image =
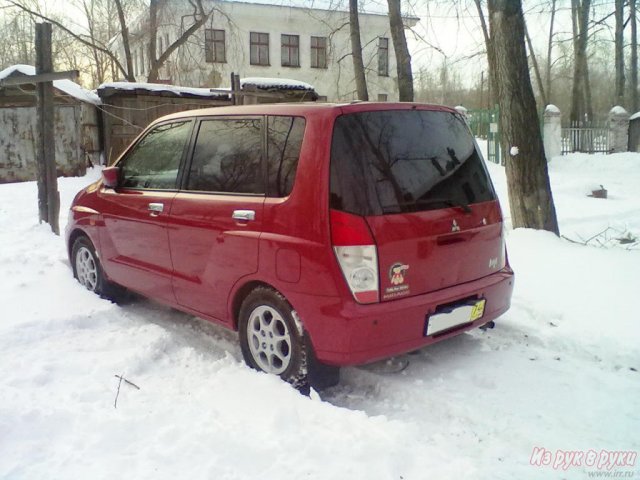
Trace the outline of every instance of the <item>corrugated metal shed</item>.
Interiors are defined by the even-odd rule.
[[[100,103],[98,96],[69,80],[55,80],[54,84],[55,116],[55,151],[58,175],[73,176],[84,175],[88,164],[98,164],[100,159],[99,116],[96,106]],[[34,84],[23,84],[18,86],[0,87],[0,183],[35,180],[36,176],[36,92]],[[0,72],[0,79],[9,77],[31,75],[35,74],[35,68],[27,65],[15,65]]]

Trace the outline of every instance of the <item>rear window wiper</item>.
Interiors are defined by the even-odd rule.
[[[468,214],[472,213],[472,210],[469,205],[451,200],[447,199],[433,198],[435,199],[418,199],[413,201],[399,202],[397,204],[384,206],[382,208],[384,213],[400,213],[403,211],[402,207],[409,206],[426,206],[436,204],[441,204],[453,207],[461,208],[464,212]]]
[[[448,199],[434,198],[432,199],[425,199],[417,200],[416,204],[422,205],[437,204],[443,204],[448,206],[453,207],[461,208],[464,212],[468,214],[472,213],[470,206],[462,202],[458,202]]]

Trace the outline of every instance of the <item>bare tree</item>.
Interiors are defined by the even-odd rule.
[[[631,107],[633,112],[637,112],[640,108],[638,86],[638,46],[637,23],[637,5],[636,0],[629,0],[630,15],[631,35],[630,78],[631,100]]]
[[[525,29],[525,35],[530,57],[536,78],[537,83],[539,88],[541,98],[543,106],[546,106],[548,102],[545,90],[537,60],[530,37],[525,23],[524,31]]]
[[[401,9],[400,0],[388,0],[390,27],[396,58],[399,93],[399,101],[411,102],[414,100],[413,79],[411,63],[411,57],[407,45],[401,13]]]
[[[358,0],[349,0],[350,35],[354,73],[356,83],[357,95],[359,100],[369,101],[365,72],[362,53],[362,49],[360,33],[358,10]]]
[[[524,31],[525,27],[521,0],[488,0],[491,40],[493,45],[492,66],[495,75],[500,116],[501,146],[506,158],[506,172],[511,212],[513,226],[546,230],[559,234],[558,224],[549,181],[547,166],[530,78],[526,52]]]
[[[593,120],[593,110],[591,98],[587,57],[587,49],[589,14],[591,0],[572,0],[573,49],[574,51],[574,62],[573,83],[571,99],[571,109],[570,118],[572,122],[580,122],[584,121],[585,113],[589,120]]]
[[[115,0],[120,26],[120,30],[125,58],[126,66],[126,71],[123,71],[127,81],[135,81],[134,70],[129,39],[129,32],[122,3],[122,0]]]
[[[556,11],[556,0],[552,0],[551,4],[550,21],[549,34],[548,38],[547,51],[547,57],[545,74],[546,86],[547,101],[552,103],[552,87],[551,76],[552,58],[552,54],[554,31],[554,27]]]
[[[102,53],[108,56],[122,73],[126,75],[127,73],[115,54],[111,52],[106,44],[96,40],[92,41],[91,36],[84,33],[76,33],[66,26],[60,21],[47,15],[41,13],[37,11],[27,2],[23,3],[17,0],[4,0],[9,4],[29,14],[33,18],[38,18],[51,23],[83,45]]]
[[[481,0],[474,0],[475,5],[477,10],[484,39],[489,67],[489,101],[491,105],[495,105],[496,101],[496,84],[495,73],[492,66],[495,62],[492,41],[483,10]]]
[[[615,70],[616,74],[615,81],[615,92],[616,102],[619,106],[624,104],[625,79],[624,64],[624,0],[615,0],[615,33],[614,37],[615,51]]]
[[[159,77],[159,71],[172,54],[175,51],[182,45],[186,43],[189,38],[204,25],[213,13],[214,8],[206,10],[203,5],[202,0],[192,0],[188,2],[192,8],[191,13],[184,18],[191,18],[192,23],[173,43],[166,45],[164,51],[157,55],[156,41],[158,33],[158,24],[159,4],[158,0],[151,0],[149,10],[150,15],[149,20],[149,48],[148,57],[150,60],[150,69],[147,78],[147,82],[157,82]]]
[[[82,0],[81,7],[86,17],[87,31],[76,32],[62,22],[38,11],[29,0],[4,0],[9,4],[27,13],[32,17],[49,21],[83,46],[88,48],[96,71],[94,76],[100,84],[106,78],[107,68],[104,58],[128,81],[135,81],[134,66],[131,49],[131,40],[132,36],[127,20],[128,16],[144,11],[139,0],[106,0],[102,2],[98,0]],[[171,44],[165,45],[164,51],[157,55],[156,41],[158,29],[158,16],[161,10],[160,5],[167,6],[166,2],[151,0],[150,5],[146,8],[149,15],[148,22],[144,24],[140,33],[149,38],[148,56],[150,65],[148,81],[153,82],[158,80],[159,71],[172,54],[206,23],[212,13],[213,8],[205,12],[202,0],[190,0],[186,3],[192,7],[190,14],[184,15],[182,20],[191,18],[191,22]],[[117,18],[118,25],[117,29],[121,39],[124,56],[123,62],[119,59],[109,42],[116,32],[116,27],[107,28],[108,35],[98,35],[99,24],[110,21]],[[117,15],[105,14],[106,8],[115,5]],[[66,55],[71,59],[72,55]]]

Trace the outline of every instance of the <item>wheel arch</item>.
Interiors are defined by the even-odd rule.
[[[95,249],[95,243],[87,232],[77,226],[69,235],[68,239],[67,248],[67,254],[70,261],[73,261],[71,257],[72,255],[73,246],[75,242],[79,237],[83,236],[87,238],[91,242]]]
[[[234,330],[238,330],[239,313],[244,300],[249,294],[252,291],[256,288],[261,287],[269,288],[277,292],[281,295],[286,298],[278,289],[266,282],[259,280],[251,280],[238,287],[232,294],[232,298],[230,304],[230,314],[231,324]]]

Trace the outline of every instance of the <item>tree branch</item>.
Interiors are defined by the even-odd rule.
[[[122,73],[127,77],[127,73],[115,55],[109,50],[89,41],[84,39],[81,35],[75,33],[58,21],[34,11],[23,5],[13,0],[4,0],[14,7],[18,8],[32,16],[40,18],[54,25],[64,31],[82,44],[95,49],[107,55],[111,58]]]

